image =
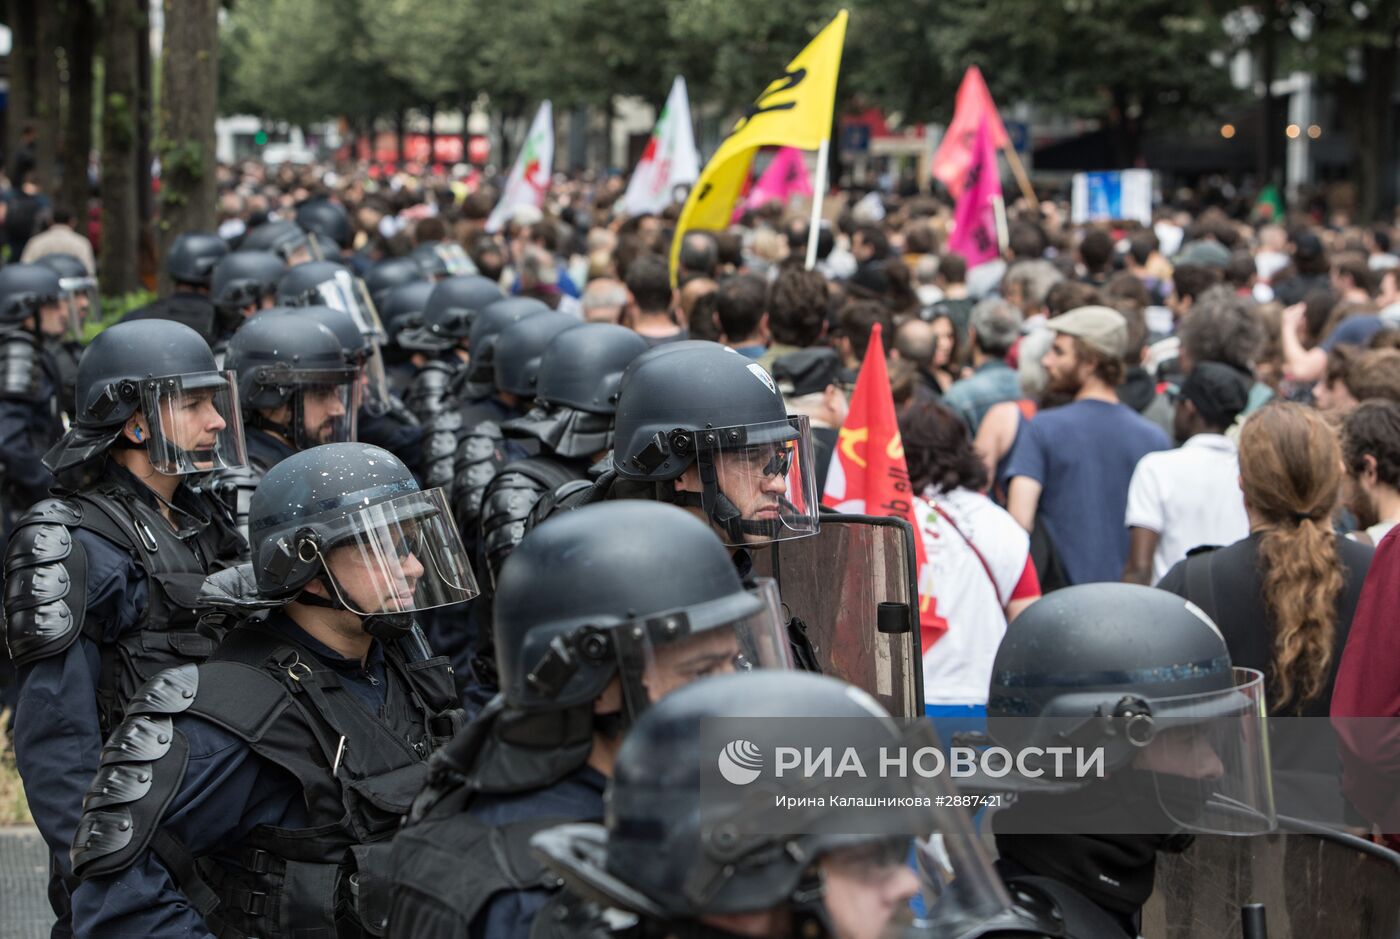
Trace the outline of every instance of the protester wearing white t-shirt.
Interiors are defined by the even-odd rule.
[[[1239,482],[1238,452],[1235,442],[1223,434],[1248,401],[1249,378],[1231,366],[1215,362],[1199,363],[1181,385],[1174,417],[1174,436],[1185,443],[1177,449],[1146,454],[1138,463],[1129,486],[1125,521],[1130,533],[1129,553],[1123,577],[1126,582],[1155,584],[1193,548],[1204,545],[1220,546],[1232,544],[1250,533]]]
[[[924,692],[926,706],[985,706],[993,661],[1009,620],[1040,596],[1039,582],[1029,552],[1029,536],[1013,518],[980,491],[986,484],[986,469],[971,447],[964,422],[948,408],[930,401],[907,406],[899,421],[912,484],[921,495],[914,500],[917,536],[921,538],[928,561],[921,574],[920,594],[933,596],[936,613],[948,626],[934,644],[923,650]]]

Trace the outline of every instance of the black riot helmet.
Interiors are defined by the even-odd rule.
[[[89,317],[100,313],[100,293],[96,277],[91,274],[82,260],[70,254],[54,253],[36,259],[35,263],[48,268],[59,275],[60,297],[67,306],[70,336],[74,339],[81,339],[84,325]]]
[[[352,239],[352,231],[350,221],[344,209],[326,198],[316,198],[304,202],[296,208],[295,221],[298,227],[309,233],[318,234],[330,240],[339,250],[350,246]]]
[[[402,348],[417,351],[440,351],[447,347],[437,342],[423,344],[423,311],[436,286],[427,280],[417,280],[390,289],[379,309],[384,328],[390,340]]]
[[[421,490],[412,474],[397,457],[378,447],[351,443],[321,445],[295,454],[270,469],[254,491],[249,512],[249,536],[254,580],[259,597],[344,609],[362,617],[366,631],[384,640],[400,637],[412,628],[412,612],[464,602],[477,594],[476,583],[441,489]],[[323,585],[319,592],[306,589],[315,581]]]
[[[605,825],[573,824],[541,832],[531,840],[538,856],[578,894],[639,915],[654,924],[694,923],[704,917],[787,910],[792,917],[790,936],[846,936],[851,915],[870,915],[868,910],[835,909],[841,898],[825,896],[827,880],[837,866],[883,892],[893,886],[911,895],[918,884],[905,865],[914,835],[934,833],[970,837],[970,825],[960,810],[945,808],[951,792],[944,777],[875,773],[879,753],[939,744],[930,724],[922,722],[904,730],[868,694],[835,678],[797,671],[762,675],[723,675],[696,681],[663,698],[632,726],[618,753],[608,791]],[[870,773],[861,795],[888,802],[888,809],[855,815],[822,807],[776,810],[767,788],[759,800],[747,784],[762,778],[780,794],[798,796],[821,791],[822,779],[776,778],[775,757],[754,732],[767,723],[770,738],[780,740],[785,729],[804,742],[817,736],[839,756],[853,749]],[[993,877],[984,860],[982,877]],[[731,727],[739,737],[719,733]]]
[[[493,360],[496,387],[498,391],[528,399],[534,397],[542,354],[550,341],[565,331],[580,325],[580,321],[564,314],[552,313],[548,315],[531,316],[510,325],[497,336]]]
[[[239,246],[241,250],[251,250],[272,251],[290,265],[299,264],[311,260],[306,232],[296,224],[290,221],[268,221],[254,228],[245,235]]]
[[[46,265],[18,263],[7,265],[0,269],[0,325],[17,326],[30,317],[35,317],[35,331],[39,328],[38,318],[42,308],[60,305],[62,291],[60,275]]]
[[[769,590],[746,591],[727,552],[702,522],[673,507],[633,499],[590,505],[551,519],[528,533],[502,566],[493,607],[493,626],[501,689],[506,706],[520,712],[546,712],[591,705],[616,674],[622,677],[624,703],[630,716],[639,714],[669,687],[674,677],[646,671],[644,663],[673,660],[666,650],[694,649],[710,641],[723,653],[712,666],[718,672],[763,666],[786,667],[789,656]]]
[[[994,661],[988,701],[988,736],[1013,753],[1029,747],[1073,746],[1101,750],[1107,776],[1147,766],[1156,778],[1143,780],[1159,789],[1162,805],[1175,825],[1207,831],[1255,832],[1273,827],[1273,810],[1266,742],[1263,676],[1256,670],[1232,667],[1228,648],[1216,624],[1197,606],[1167,591],[1136,585],[1101,583],[1075,586],[1046,595],[1009,626]],[[1163,746],[1177,747],[1189,738],[1195,759],[1210,759],[1214,770],[1206,774],[1183,774],[1161,769],[1152,752]],[[1209,809],[1211,804],[1231,804],[1237,811],[1220,814]],[[1001,786],[1014,790],[1022,780],[1012,775]]]
[[[164,260],[166,271],[175,283],[206,287],[210,287],[213,268],[219,260],[229,253],[227,244],[216,233],[193,232],[179,234],[171,245]]]
[[[300,451],[325,443],[355,440],[359,370],[347,363],[345,350],[333,331],[300,311],[274,308],[252,317],[232,336],[224,363],[236,373],[241,407],[248,416],[248,425],[274,431]],[[289,405],[289,414],[284,420],[271,417],[268,412],[277,411]]]
[[[622,379],[616,413],[614,465],[619,478],[656,483],[656,498],[702,509],[728,544],[739,546],[807,536],[817,532],[819,499],[806,417],[788,417],[781,394],[763,366],[715,343],[700,343],[665,353],[655,350],[633,362]]]
[[[633,360],[647,351],[646,342],[634,331],[614,324],[586,323],[564,331],[550,340],[540,358],[534,408],[526,415],[503,424],[502,431],[509,436],[530,436],[541,440],[552,453],[568,458],[586,458],[613,447],[612,430],[618,391],[623,372]]]
[[[477,316],[472,325],[469,342],[471,353],[464,389],[469,398],[480,398],[492,394],[495,389],[494,348],[499,334],[510,325],[527,317],[545,313],[555,313],[544,303],[534,298],[510,297],[489,305]]]
[[[423,328],[428,338],[442,344],[441,348],[448,348],[469,337],[472,324],[481,311],[505,297],[497,284],[487,278],[476,275],[459,275],[446,278],[437,283],[423,311]]]
[[[270,251],[245,249],[232,252],[219,260],[213,268],[211,282],[211,299],[221,313],[239,313],[248,306],[260,307],[263,301],[275,296],[278,283],[286,271],[286,266],[278,255]]]
[[[385,258],[370,268],[363,278],[371,297],[387,327],[387,314],[385,310],[385,302],[390,291],[396,287],[417,282],[426,282],[420,266],[408,257]]]
[[[44,465],[57,474],[104,453],[121,437],[130,445],[146,448],[156,470],[169,475],[202,472],[244,464],[243,430],[232,372],[218,370],[207,342],[192,328],[169,320],[150,319],[118,323],[100,332],[85,349],[78,367],[75,389],[77,413],[67,433],[43,458]],[[126,425],[138,411],[144,419],[136,433],[126,434]]]
[[[278,284],[277,301],[279,305],[293,307],[323,305],[351,313],[364,335],[383,339],[383,333],[378,317],[363,283],[345,265],[332,261],[312,261],[289,268]]]

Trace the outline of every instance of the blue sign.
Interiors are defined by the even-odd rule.
[[[841,127],[840,140],[840,148],[842,152],[859,153],[865,153],[869,151],[871,136],[870,126],[863,124],[848,124]]]
[[[1030,152],[1031,140],[1030,126],[1027,122],[1013,121],[1004,121],[1004,126],[1013,148],[1018,152],[1025,154]]]

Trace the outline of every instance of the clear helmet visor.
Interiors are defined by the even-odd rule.
[[[371,339],[367,344],[363,353],[359,379],[361,390],[361,402],[372,415],[379,416],[387,413],[391,405],[391,396],[380,343]]]
[[[620,625],[613,630],[628,714],[635,717],[668,694],[701,678],[758,669],[793,669],[791,655],[775,580],[760,578],[755,589],[671,614],[663,614]]]
[[[145,441],[150,462],[157,471],[167,475],[201,473],[246,464],[243,428],[234,371],[189,374],[148,380],[141,383],[141,409],[146,419]]]
[[[357,417],[361,390],[358,370],[302,370],[293,373],[297,391],[293,397],[293,430],[297,449],[305,449],[329,443],[354,442],[357,438]]]
[[[67,320],[66,338],[77,341],[82,339],[85,325],[88,321],[98,319],[101,313],[100,297],[96,280],[90,277],[81,278],[61,278],[60,283],[60,299],[64,307]]]
[[[347,313],[351,316],[362,336],[384,339],[384,332],[372,301],[362,281],[347,270],[337,270],[332,277],[319,284],[308,293],[309,303],[323,305]]]
[[[410,493],[357,510],[338,523],[324,547],[317,548],[336,595],[346,608],[361,616],[414,612],[465,602],[478,594],[477,583],[441,488]]]
[[[812,535],[818,531],[820,495],[815,481],[815,465],[807,416],[794,416],[780,421],[704,430],[689,434],[696,457],[695,469],[700,478],[702,507],[725,543],[731,546],[755,545]]]
[[[1256,834],[1274,830],[1276,823],[1268,745],[1264,677],[1259,671],[1235,667],[1233,689],[1153,701],[1152,737],[1133,759],[1133,767],[1150,771],[1159,801],[1168,818],[1186,830],[1222,834]]]

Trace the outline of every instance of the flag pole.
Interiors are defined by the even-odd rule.
[[[1031,209],[1037,209],[1039,204],[1024,167],[1013,145],[1008,137],[1003,148],[1022,194]]]
[[[816,180],[814,188],[805,263],[806,271],[814,269],[817,258],[818,239],[822,205],[827,185],[827,173],[830,138],[829,133],[822,138],[818,151]]]

